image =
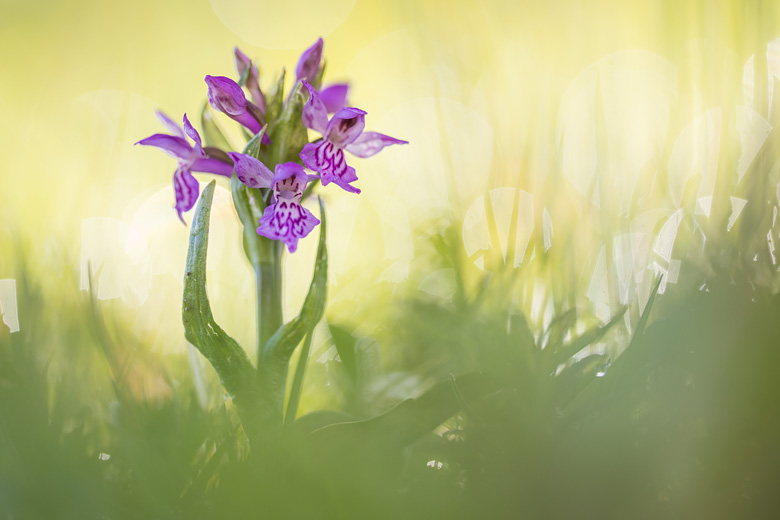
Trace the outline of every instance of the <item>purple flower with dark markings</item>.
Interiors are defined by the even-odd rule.
[[[358,179],[353,167],[347,165],[344,155],[344,150],[362,158],[373,156],[386,146],[397,144],[408,144],[408,142],[375,132],[364,132],[366,111],[350,107],[339,109],[329,121],[326,107],[316,89],[307,82],[302,81],[309,93],[309,99],[303,108],[302,121],[305,126],[322,134],[324,139],[305,145],[299,156],[306,166],[320,175],[323,186],[332,182],[349,192],[360,193],[359,189],[350,184]]]
[[[212,76],[206,75],[205,80],[208,86],[208,99],[210,104],[214,109],[224,113],[250,130],[253,134],[257,134],[262,128],[260,122],[262,115],[258,107],[246,99],[243,89],[236,82],[229,78],[221,76]],[[262,142],[268,144],[270,141],[264,133]]]
[[[320,222],[311,212],[300,204],[301,198],[307,184],[313,177],[306,174],[302,166],[293,162],[288,162],[276,165],[272,180],[273,184],[273,193],[272,204],[266,207],[259,223],[257,233],[268,238],[282,241],[291,253],[296,252],[298,240],[308,235]],[[257,162],[265,172],[262,176],[266,177],[272,173],[259,160]]]
[[[231,177],[233,170],[233,164],[209,156],[203,148],[200,136],[190,122],[185,114],[183,118],[183,130],[161,111],[156,111],[157,116],[173,135],[163,134],[155,134],[136,143],[141,145],[154,146],[162,149],[167,153],[178,159],[178,164],[173,177],[173,182],[176,201],[175,208],[180,219],[185,222],[181,214],[193,208],[199,193],[199,183],[192,174],[193,171],[211,173]],[[189,137],[194,143],[193,147],[185,138]]]
[[[236,68],[240,79],[244,76],[251,65],[245,84],[251,95],[252,101],[258,108],[263,115],[266,111],[266,99],[259,85],[259,73],[258,69],[251,61],[238,47],[234,47],[234,53]]]
[[[323,48],[324,43],[322,38],[319,38],[312,46],[302,53],[296,67],[296,75],[297,81],[312,81],[317,75],[319,71]]]

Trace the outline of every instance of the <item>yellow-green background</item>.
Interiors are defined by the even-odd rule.
[[[179,297],[188,230],[176,218],[170,188],[173,160],[156,150],[133,147],[133,142],[161,130],[153,110],[161,109],[178,121],[185,112],[195,121],[206,96],[205,74],[234,76],[232,48],[237,45],[261,66],[261,83],[267,89],[283,66],[292,71],[300,53],[321,35],[325,39],[326,81],[349,81],[351,103],[368,111],[367,127],[412,142],[389,148],[370,160],[353,159],[363,192],[359,197],[340,192],[334,185],[322,190],[330,213],[331,292],[329,314],[370,334],[380,320],[376,317],[402,292],[420,287],[446,299],[452,284],[447,270],[438,272],[425,261],[430,252],[420,239],[449,226],[481,226],[479,201],[491,197],[494,212],[504,194],[511,198],[507,217],[528,211],[532,222],[523,222],[537,261],[505,260],[501,245],[479,230],[464,233],[464,251],[482,270],[504,262],[523,270],[525,292],[507,298],[537,313],[551,287],[563,285],[574,301],[600,312],[590,292],[601,246],[632,229],[630,223],[638,215],[624,211],[623,165],[630,164],[637,143],[668,153],[687,124],[712,109],[749,104],[741,88],[748,59],[757,52],[761,55],[780,27],[772,2],[717,1],[2,1],[0,15],[0,139],[3,155],[0,178],[0,278],[11,278],[23,262],[52,301],[84,284],[85,257],[102,264],[100,280],[107,303],[153,351],[184,353]],[[561,165],[588,162],[596,143],[585,140],[564,159],[557,130],[574,135],[592,125],[586,101],[584,121],[563,120],[561,107],[601,58],[618,60],[601,80],[602,100],[615,122],[607,138],[614,161],[610,173],[602,173],[602,211],[590,211]],[[209,287],[219,323],[245,344],[252,344],[253,282],[237,243],[238,229],[228,199],[219,195],[214,217]],[[286,308],[289,316],[299,305],[311,272],[314,239],[302,240],[299,252],[286,258]],[[648,193],[642,210],[658,212],[646,238],[651,247],[660,222],[682,206],[663,193]],[[760,88],[750,108],[767,119],[767,91]],[[653,103],[632,120],[638,101],[661,99],[667,115],[660,114]],[[104,235],[94,235],[82,222],[94,217],[104,218]],[[725,152],[739,157],[743,144],[735,133]],[[666,177],[666,164],[640,164]],[[637,272],[648,268],[654,260],[650,251]],[[633,296],[639,302],[651,278]],[[513,228],[502,231],[496,223],[500,243]]]

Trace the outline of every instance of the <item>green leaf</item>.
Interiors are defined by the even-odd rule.
[[[246,419],[253,415],[250,411],[250,403],[256,399],[258,390],[256,383],[255,371],[243,348],[216,323],[211,312],[206,289],[206,264],[210,213],[216,181],[211,181],[204,189],[197,206],[191,228],[184,281],[183,304],[183,323],[187,340],[194,345],[215,369],[224,387],[239,409],[245,429],[249,433],[253,426]]]
[[[269,147],[269,166],[291,161],[300,162],[299,154],[308,141],[307,131],[302,122],[302,113],[304,101],[303,95],[300,90],[302,84],[298,83],[278,119],[272,123],[269,133],[272,141]]]
[[[264,390],[261,408],[266,421],[273,426],[281,426],[283,419],[283,406],[285,395],[289,361],[295,349],[305,335],[312,331],[323,315],[326,301],[328,260],[326,242],[326,219],[323,202],[320,198],[320,216],[321,222],[320,237],[312,281],[299,315],[279,328],[263,347],[258,359],[258,369]]]
[[[326,217],[322,200],[320,198],[320,234],[315,266],[311,284],[300,313],[297,317],[283,325],[269,340],[263,348],[263,360],[274,358],[288,362],[294,350],[306,334],[311,331],[323,316],[327,292],[327,281],[328,259],[326,241]]]
[[[201,123],[205,145],[226,150],[231,150],[233,149],[219,127],[214,117],[213,111],[212,111],[208,102],[204,102],[201,112]]]
[[[283,69],[278,80],[275,91],[271,94],[268,100],[266,112],[266,121],[273,121],[277,119],[281,113],[284,102],[284,97],[285,69]]]
[[[452,378],[438,383],[417,398],[403,401],[389,411],[367,420],[333,424],[312,432],[309,437],[313,442],[322,443],[330,448],[340,445],[346,448],[359,444],[370,438],[381,438],[384,442],[399,446],[406,446],[427,434],[458,412],[464,401],[473,402],[500,388],[501,384],[498,379],[488,374],[474,374],[457,377],[457,395],[454,389]]]

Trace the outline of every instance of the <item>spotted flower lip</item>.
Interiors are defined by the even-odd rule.
[[[302,166],[293,162],[289,162],[276,165],[272,181],[273,185],[273,203],[266,207],[256,230],[259,235],[275,240],[280,240],[287,246],[290,253],[296,252],[298,240],[308,235],[320,222],[311,212],[300,204],[301,198],[308,182],[314,177],[306,174]]]
[[[408,144],[408,142],[375,132],[364,132],[366,111],[351,107],[340,108],[329,120],[327,109],[318,91],[307,82],[302,81],[309,93],[309,99],[303,108],[302,119],[304,126],[321,133],[324,139],[306,144],[300,154],[300,158],[308,168],[320,174],[323,186],[333,182],[347,191],[354,193],[360,193],[359,189],[350,184],[358,179],[354,168],[348,165],[344,156],[344,150],[362,158],[373,156],[387,146],[395,144]]]
[[[211,173],[231,177],[233,170],[233,165],[208,155],[204,148],[199,134],[192,125],[185,114],[183,118],[183,129],[160,111],[156,111],[157,116],[173,135],[163,134],[155,134],[139,141],[135,144],[157,147],[179,160],[173,178],[173,183],[176,201],[175,208],[181,221],[184,222],[182,214],[193,207],[199,194],[199,183],[192,174],[193,171]],[[193,141],[194,145],[190,145],[187,137]]]
[[[252,62],[247,55],[242,52],[238,47],[234,47],[234,54],[236,69],[238,73],[239,77],[247,76],[245,84],[251,95],[252,101],[258,108],[262,114],[265,114],[267,106],[265,96],[259,86],[259,70]],[[249,71],[247,75],[248,68]]]
[[[257,134],[261,130],[262,126],[258,118],[253,113],[259,114],[259,109],[252,102],[247,101],[243,90],[236,82],[229,78],[221,76],[212,76],[206,75],[205,80],[208,86],[208,99],[211,106],[216,110],[224,113],[250,130],[253,134]]]

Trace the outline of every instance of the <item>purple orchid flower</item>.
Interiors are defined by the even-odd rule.
[[[307,175],[303,167],[293,161],[276,165],[272,180],[273,186],[273,193],[272,204],[266,207],[257,227],[257,233],[268,238],[281,241],[286,244],[290,253],[296,252],[298,240],[308,235],[320,222],[311,212],[300,204],[301,198],[308,182],[315,177]],[[265,179],[271,174],[270,170],[259,161],[253,160],[252,167],[260,166],[263,174],[258,169],[257,173]],[[237,160],[237,171],[240,164]]]
[[[326,108],[318,92],[307,81],[302,82],[309,92],[309,99],[303,108],[302,121],[305,126],[322,134],[324,139],[305,145],[300,154],[300,158],[308,168],[320,174],[323,186],[333,182],[347,191],[354,193],[360,193],[359,189],[351,185],[357,178],[354,168],[347,165],[344,155],[344,149],[361,158],[373,156],[386,146],[397,144],[408,144],[408,142],[375,132],[364,132],[366,111],[351,107],[341,108],[329,120]]]
[[[235,64],[239,77],[243,77],[251,65],[245,84],[251,95],[253,103],[257,106],[261,113],[265,114],[267,105],[265,97],[259,85],[259,73],[258,69],[251,61],[238,47],[234,47]]]
[[[262,115],[259,108],[246,99],[243,89],[236,82],[229,78],[221,76],[212,76],[206,75],[205,80],[208,86],[208,99],[210,104],[214,109],[224,113],[250,130],[253,134],[257,134],[262,128],[260,121]],[[268,136],[264,134],[261,142],[265,144],[271,143]]]
[[[155,112],[161,121],[174,135],[162,134],[156,134],[134,143],[161,148],[170,155],[178,159],[178,165],[173,177],[173,183],[176,201],[175,208],[181,221],[185,223],[181,213],[191,210],[196,201],[199,193],[199,183],[192,174],[193,171],[211,173],[231,177],[234,165],[209,156],[203,148],[200,136],[190,122],[185,114],[183,118],[183,130],[173,121],[161,111]],[[189,137],[194,143],[193,147],[185,138]]]

